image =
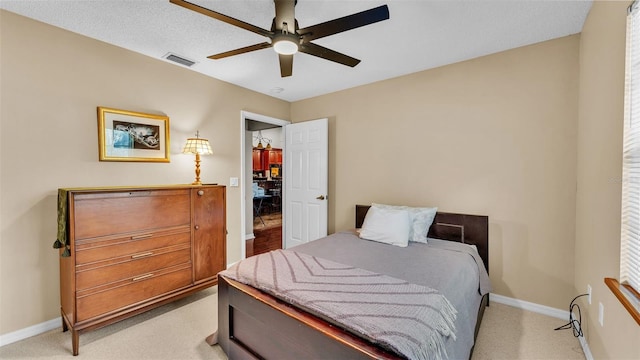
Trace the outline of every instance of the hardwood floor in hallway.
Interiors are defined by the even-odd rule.
[[[263,224],[259,218],[254,219],[254,231],[253,231],[255,238],[246,242],[246,257],[248,257],[275,250],[282,248],[282,213],[274,213],[270,214],[262,215]]]

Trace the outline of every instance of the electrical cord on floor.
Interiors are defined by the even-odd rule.
[[[578,337],[583,336],[581,325],[581,313],[580,308],[578,304],[574,303],[579,297],[590,295],[587,293],[576,296],[571,302],[569,308],[569,322],[564,325],[554,329],[555,330],[564,330],[572,328],[574,337]],[[573,309],[576,308],[578,317],[577,319],[573,318]]]

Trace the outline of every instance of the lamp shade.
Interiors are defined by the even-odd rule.
[[[206,139],[195,137],[197,138],[188,138],[186,143],[181,153],[188,154],[193,154],[208,155],[212,154],[212,150],[208,140]]]

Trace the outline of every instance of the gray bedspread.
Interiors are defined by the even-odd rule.
[[[447,298],[458,312],[455,324],[457,339],[450,337],[445,340],[445,348],[449,359],[469,359],[470,351],[474,343],[474,334],[479,306],[483,295],[491,291],[488,275],[476,251],[467,245],[436,239],[428,239],[428,244],[410,242],[406,248],[360,239],[353,230],[338,233],[290,249],[292,250],[397,278],[416,284],[436,289]]]
[[[454,322],[456,317],[456,311],[448,300],[436,290],[399,279],[290,250],[278,250],[244,259],[219,275],[253,286],[340,326],[384,348],[416,360],[439,360],[448,358],[443,342],[447,337],[455,338]]]

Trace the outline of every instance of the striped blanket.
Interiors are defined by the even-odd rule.
[[[455,339],[454,323],[457,312],[446,298],[436,290],[402,280],[290,250],[278,250],[245,259],[219,274],[225,277],[230,278],[262,290],[341,327],[382,347],[411,359],[447,359],[444,341],[447,336]]]

